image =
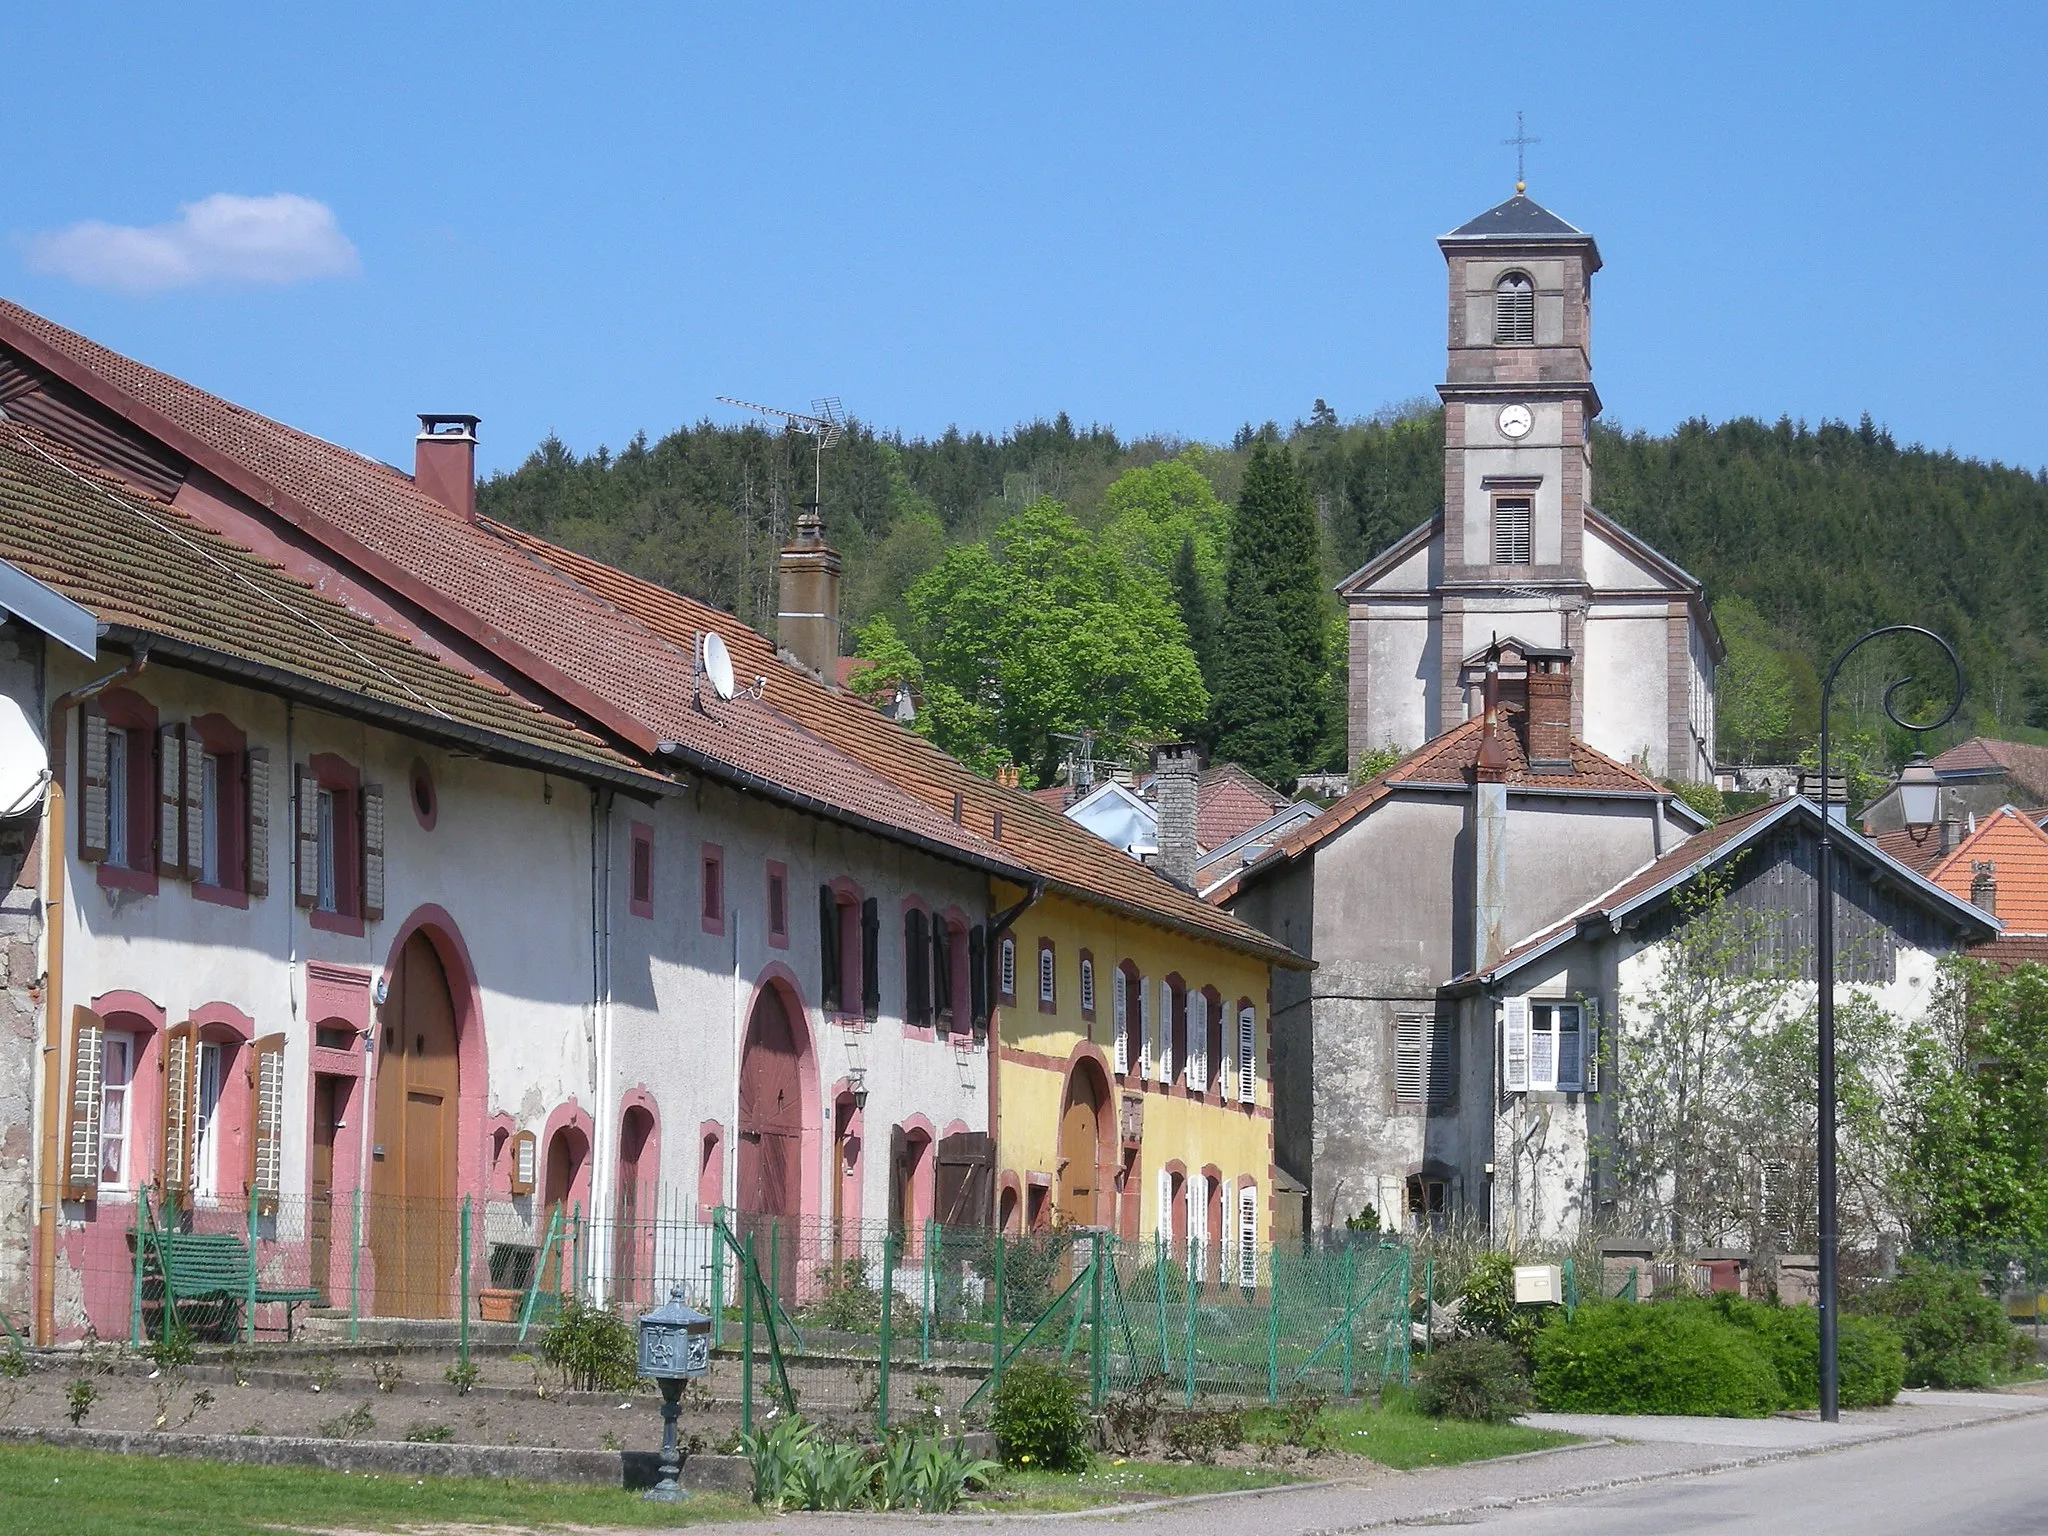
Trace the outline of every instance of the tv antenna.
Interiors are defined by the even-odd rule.
[[[757,676],[753,688],[738,688],[729,651],[721,635],[715,629],[700,633],[696,651],[694,673],[694,706],[702,711],[702,682],[708,678],[716,696],[724,702],[737,698],[758,699],[765,693],[766,676]]]
[[[808,414],[762,405],[732,397],[719,396],[717,401],[782,420],[789,429],[811,436],[814,443],[814,496],[810,504],[814,514],[821,503],[822,471],[822,453],[845,437],[846,419],[839,396],[815,398],[811,403],[812,411]]]

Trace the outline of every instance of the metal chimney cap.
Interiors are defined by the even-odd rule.
[[[481,418],[475,414],[453,413],[417,413],[422,429],[419,435],[420,439],[449,438],[465,438],[471,441],[476,440],[476,431]]]

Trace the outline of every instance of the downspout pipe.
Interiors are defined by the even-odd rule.
[[[40,1346],[55,1343],[55,1303],[58,1219],[61,1196],[63,1064],[70,1054],[63,1004],[64,928],[68,850],[68,809],[65,788],[68,778],[68,721],[70,709],[143,672],[150,660],[150,643],[138,640],[126,666],[51,700],[45,737],[51,772],[44,824],[45,870],[43,885],[46,966],[43,1039],[42,1150],[35,1271],[34,1337]]]
[[[996,985],[1000,936],[1009,930],[1020,916],[1044,897],[1047,882],[1041,879],[1033,881],[1022,899],[1002,911],[991,913],[988,919],[989,941],[983,953],[983,983],[985,995],[991,998],[987,1069],[987,1129],[997,1154],[990,1193],[993,1207],[990,1213],[992,1223],[1000,1217],[1001,1137],[1000,1059],[1002,1024],[1000,1005],[992,1001],[1001,994]]]

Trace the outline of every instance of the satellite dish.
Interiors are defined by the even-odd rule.
[[[730,701],[735,697],[735,677],[730,656],[722,637],[715,631],[706,631],[700,640],[700,663],[703,673],[708,677],[715,692],[720,699]]]
[[[0,818],[14,817],[39,808],[42,791],[50,778],[46,748],[17,701],[8,695],[0,694]]]

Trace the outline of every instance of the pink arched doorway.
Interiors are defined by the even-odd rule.
[[[736,1210],[741,1236],[753,1236],[765,1278],[774,1255],[781,1289],[790,1292],[799,1269],[795,1243],[807,1205],[806,1172],[813,1172],[820,1135],[815,1066],[809,1032],[800,1007],[785,984],[775,979],[759,988],[742,1049],[739,1084]]]

